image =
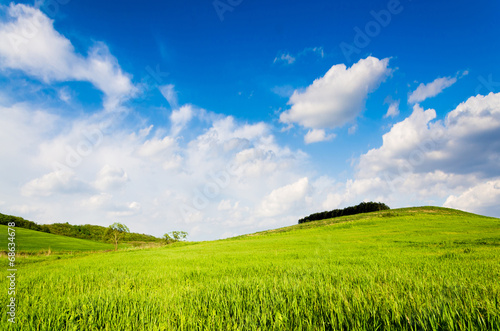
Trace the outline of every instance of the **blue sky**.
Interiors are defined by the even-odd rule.
[[[219,238],[292,224],[309,213],[375,200],[397,207],[432,204],[499,217],[500,179],[500,129],[499,6],[496,1],[395,1],[259,1],[237,0],[203,1],[99,1],[54,0],[42,2],[0,2],[0,85],[1,167],[0,210],[39,222],[89,223],[107,225],[119,220],[135,231],[159,236],[170,230],[187,230],[193,240]]]

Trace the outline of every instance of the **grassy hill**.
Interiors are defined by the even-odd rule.
[[[52,234],[65,236],[73,238],[83,239],[103,242],[103,237],[108,229],[107,227],[87,224],[83,225],[73,225],[68,223],[38,224],[20,217],[13,216],[0,213],[0,225],[6,225],[12,222],[16,224],[16,228],[22,228],[39,231]],[[159,242],[163,239],[150,235],[135,233],[123,233],[122,237],[122,241],[127,242],[146,243]]]
[[[218,241],[176,244],[154,249],[105,253],[59,260],[40,257],[40,263],[20,263],[17,299],[21,304],[17,307],[18,321],[14,329],[66,330],[73,329],[147,330],[496,330],[500,328],[500,220],[442,208],[422,207],[377,212],[314,222]],[[8,288],[6,276],[1,278],[0,288]],[[8,302],[6,291],[1,291],[0,300]],[[0,313],[5,316],[5,305],[1,306]]]
[[[74,238],[63,236],[16,227],[15,230],[16,235],[15,240],[17,252],[24,251],[24,252],[45,251],[50,250],[55,252],[60,251],[88,251],[107,250],[114,249],[114,245],[94,241]],[[4,225],[0,225],[0,251],[7,251],[7,226]]]

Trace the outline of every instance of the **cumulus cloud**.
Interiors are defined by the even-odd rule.
[[[392,194],[394,201],[398,200],[397,195],[406,196],[414,196],[417,200],[427,197],[435,202],[449,197],[446,202],[447,206],[457,206],[470,197],[469,204],[463,204],[463,208],[474,211],[472,206],[478,204],[479,199],[472,199],[485,182],[499,178],[498,165],[500,161],[500,93],[471,97],[448,113],[444,121],[436,120],[436,112],[432,109],[425,110],[418,105],[414,106],[413,112],[409,117],[394,125],[388,133],[384,134],[382,146],[372,149],[360,157],[355,182],[368,181],[380,181],[376,191],[387,197]],[[480,203],[477,210],[482,208]]]
[[[322,129],[340,127],[356,118],[364,109],[366,99],[369,93],[376,89],[379,85],[392,71],[388,68],[389,58],[380,60],[373,57],[368,57],[348,68],[343,64],[335,65],[322,77],[317,79],[303,91],[295,90],[288,103],[292,107],[280,115],[280,121],[284,123],[297,123],[307,128],[316,129]]]
[[[162,138],[153,138],[146,141],[137,149],[137,154],[144,157],[148,157],[152,158],[159,155],[160,157],[166,153],[168,154],[169,150],[171,150],[176,147],[175,139],[169,136],[166,136]]]
[[[464,192],[458,196],[452,195],[448,197],[443,206],[446,207],[468,211],[481,214],[498,216],[500,213],[500,207],[498,203],[500,200],[500,179],[497,178],[474,186],[469,188]]]
[[[172,134],[173,136],[177,136],[180,132],[192,118],[193,118],[194,114],[193,106],[189,105],[185,105],[180,108],[176,110],[173,110],[170,119],[172,127]]]
[[[428,123],[436,117],[436,112],[432,109],[425,110],[418,105],[415,105],[412,114],[407,118],[402,121],[395,124],[388,133],[384,134],[382,138],[382,147],[369,150],[367,153],[361,156],[359,166],[361,176],[368,177],[374,176],[382,171],[390,169],[403,169],[410,157],[410,153],[414,151],[419,151],[418,147],[423,143],[433,138],[432,133],[435,135],[442,134],[440,130],[431,131]]]
[[[304,138],[305,143],[307,144],[324,141],[332,140],[335,136],[336,135],[332,134],[326,135],[325,130],[319,129],[314,129],[308,131]]]
[[[101,193],[82,201],[80,207],[89,208],[93,211],[101,211],[105,213],[110,219],[118,217],[127,217],[137,215],[141,213],[141,204],[135,201],[129,202],[122,202],[117,199],[112,195],[107,193]]]
[[[294,183],[275,189],[262,200],[258,214],[267,217],[272,217],[291,209],[295,205],[305,199],[308,190],[309,184],[308,178],[306,177],[300,179]]]
[[[5,201],[4,211],[23,210],[21,216],[40,222],[70,222],[76,224],[93,223],[106,226],[116,221],[125,222],[134,231],[160,235],[173,229],[185,230],[192,234],[191,239],[219,238],[224,232],[245,233],[288,224],[299,217],[303,210],[276,209],[277,193],[271,193],[290,184],[290,178],[301,178],[302,168],[307,159],[306,154],[279,144],[272,133],[272,128],[264,122],[252,123],[240,122],[233,117],[214,114],[207,115],[202,127],[190,130],[188,137],[175,137],[165,128],[154,128],[145,121],[131,121],[120,116],[94,114],[71,118],[61,117],[27,104],[16,104],[8,108],[0,108],[0,158],[11,162],[1,162],[0,171],[10,174],[1,178],[0,183],[4,189],[0,193],[0,201]],[[269,222],[262,222],[264,215],[273,215]],[[295,199],[292,193],[283,191],[291,200]],[[261,205],[265,207],[263,214],[257,213]],[[269,197],[269,201],[262,204],[262,197]],[[180,123],[185,118],[179,113]],[[26,197],[31,198],[27,204]]]
[[[128,176],[124,169],[118,167],[114,167],[107,164],[98,172],[97,179],[94,185],[98,189],[102,191],[113,190],[121,188],[126,184],[129,180]]]
[[[41,80],[46,83],[66,81],[88,81],[105,94],[105,107],[109,109],[118,106],[121,102],[134,94],[136,89],[132,83],[129,75],[122,71],[115,57],[113,57],[104,43],[97,43],[89,49],[86,56],[78,54],[69,40],[54,29],[52,20],[38,9],[22,4],[11,4],[7,9],[7,15],[0,23],[0,67],[6,69],[20,70],[33,77]]]
[[[361,157],[359,167],[366,176],[371,176],[380,171],[409,168],[419,172],[424,172],[433,169],[439,169],[449,173],[478,173],[487,177],[496,175],[500,158],[500,94],[491,93],[486,96],[479,95],[468,99],[447,115],[444,121],[433,121],[436,117],[436,112],[432,109],[425,110],[418,105],[414,106],[413,112],[408,118],[394,125],[388,133],[384,134],[382,147],[371,150]]]
[[[457,77],[443,77],[435,79],[433,82],[426,84],[422,83],[418,86],[416,90],[411,93],[408,98],[408,102],[412,104],[414,103],[421,102],[431,97],[433,97],[439,94],[446,88],[452,85],[457,81]]]
[[[22,187],[22,194],[26,196],[48,196],[57,193],[63,194],[74,193],[81,193],[89,190],[89,186],[85,183],[77,178],[74,173],[60,170],[58,171],[51,172],[42,176],[41,178],[37,178],[29,182]]]

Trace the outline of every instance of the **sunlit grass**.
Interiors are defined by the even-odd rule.
[[[415,208],[387,211],[304,224],[288,228],[219,241],[172,245],[161,248],[93,254],[58,260],[43,256],[21,263],[18,268],[17,323],[13,329],[26,330],[310,330],[500,330],[500,220],[439,208]],[[1,302],[7,302],[7,291],[1,291]],[[8,288],[6,278],[2,277],[0,288]],[[3,324],[7,325],[4,305],[2,305]]]
[[[16,227],[14,227],[15,231],[16,245],[16,251],[21,252],[26,252],[49,251],[49,249],[54,252],[63,251],[69,252],[74,251],[86,251],[107,250],[114,249],[114,245],[110,244],[87,240],[63,236]],[[5,251],[7,250],[7,226],[3,225],[0,225],[0,250]]]

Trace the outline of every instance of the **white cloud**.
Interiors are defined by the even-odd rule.
[[[16,96],[0,91],[0,100],[10,106],[0,106],[0,159],[10,161],[0,163],[0,172],[8,175],[0,177],[0,200],[4,209],[38,222],[69,221],[76,224],[91,223],[108,225],[116,221],[126,222],[132,231],[149,233],[159,236],[171,230],[187,230],[193,240],[210,239],[293,224],[298,218],[318,210],[336,208],[368,200],[408,205],[415,201],[440,201],[469,210],[494,210],[494,203],[498,198],[498,165],[500,161],[500,94],[472,97],[448,114],[444,121],[436,120],[436,111],[415,105],[412,115],[394,126],[383,138],[383,144],[361,156],[355,177],[339,184],[326,176],[317,179],[305,152],[284,146],[273,134],[274,128],[265,122],[245,123],[232,117],[208,112],[190,105],[179,107],[174,85],[163,85],[161,91],[173,108],[169,126],[154,127],[137,113],[120,117],[105,111],[89,115],[85,111],[72,118],[57,115],[61,110],[46,110],[29,103],[16,103]],[[70,41],[53,29],[53,22],[38,10],[24,5],[11,5],[8,9],[9,16],[0,23],[0,68],[9,75],[10,70],[20,70],[46,83],[75,80],[89,82],[104,93],[107,110],[133,95],[135,88],[104,44],[98,43],[85,55],[77,54]],[[303,91],[296,91],[290,98],[290,109],[282,113],[280,119],[290,125],[296,123],[308,129],[305,142],[331,140],[335,135],[327,135],[325,129],[339,127],[355,119],[364,110],[366,97],[389,75],[388,60],[370,57],[347,68],[343,65],[335,66]],[[71,90],[58,89],[60,100],[71,102]],[[186,128],[196,115],[199,125]],[[30,24],[36,27],[28,37],[26,32]],[[323,55],[322,48],[307,51]],[[284,56],[283,61],[292,61],[293,55]],[[355,130],[355,125],[348,130],[351,135]],[[397,113],[395,107],[387,116]]]
[[[445,121],[436,121],[435,111],[415,106],[412,115],[394,126],[383,138],[382,145],[362,155],[355,177],[340,184],[327,177],[314,178],[305,153],[278,144],[267,123],[241,123],[232,117],[212,114],[207,117],[206,127],[190,130],[189,138],[164,135],[168,130],[156,129],[154,133],[147,121],[136,126],[119,117],[109,117],[101,138],[96,135],[90,140],[101,141],[74,166],[64,170],[60,179],[53,167],[54,162],[65,164],[69,145],[76,153],[84,132],[103,119],[99,116],[71,119],[58,117],[28,105],[17,104],[7,109],[0,109],[0,158],[12,160],[9,164],[1,162],[0,171],[10,174],[1,178],[0,200],[5,201],[4,210],[18,206],[22,216],[38,222],[69,221],[76,224],[88,223],[90,218],[100,225],[108,225],[115,221],[123,221],[134,231],[160,235],[174,229],[187,230],[193,240],[218,238],[225,233],[246,233],[292,224],[301,217],[317,211],[343,207],[365,201],[383,201],[394,207],[424,204],[442,204],[450,195],[449,203],[462,204],[465,198],[477,202],[463,193],[473,187],[478,195],[483,182],[498,180],[500,116],[500,93],[471,98],[449,113]],[[43,128],[35,126],[36,119],[47,126]],[[463,207],[473,211],[471,202]],[[494,207],[483,207],[490,211]]]
[[[41,177],[33,180],[24,185],[22,189],[22,194],[26,196],[49,196],[58,193],[63,194],[80,193],[90,190],[87,184],[77,178],[73,172],[63,171],[61,170],[48,173]]]
[[[174,138],[167,136],[163,138],[155,138],[145,141],[137,150],[138,155],[146,157],[154,157],[158,155],[164,154],[176,147],[176,143]]]
[[[189,105],[185,105],[180,108],[176,110],[173,110],[170,119],[172,127],[172,134],[173,136],[177,136],[180,132],[192,118],[193,118],[194,114],[193,106]]]
[[[107,217],[111,219],[119,217],[127,217],[137,215],[141,213],[141,204],[135,201],[131,202],[123,202],[119,201],[116,197],[110,194],[106,193],[100,193],[100,194],[91,196],[91,197],[81,202],[80,207],[87,208],[91,209],[93,213],[100,211],[104,212]]]
[[[98,172],[97,179],[95,183],[96,188],[102,191],[113,190],[121,188],[126,184],[129,180],[127,173],[121,168],[111,166],[107,164]]]
[[[486,96],[479,95],[468,99],[447,115],[444,121],[435,121],[436,113],[433,109],[425,110],[418,105],[414,106],[413,113],[406,119],[394,125],[388,133],[384,134],[382,146],[371,150],[360,157],[355,182],[380,180],[380,185],[375,191],[394,201],[402,201],[402,197],[413,197],[418,201],[429,200],[430,204],[435,204],[449,196],[446,206],[456,206],[468,199],[469,203],[463,205],[462,209],[474,211],[473,205],[478,205],[477,210],[489,210],[477,199],[473,199],[478,193],[483,183],[496,179],[500,174],[497,167],[500,162],[500,94],[491,93]],[[465,192],[470,188],[475,188],[469,193]]]
[[[308,131],[304,138],[305,143],[308,144],[317,142],[326,141],[332,140],[335,136],[335,134],[332,134],[326,135],[325,130],[319,129],[314,129]]]
[[[277,143],[270,126],[265,123],[240,123],[233,118],[215,114],[206,114],[202,127],[191,129],[188,137],[167,135],[167,128],[154,128],[146,121],[132,121],[106,112],[74,118],[60,117],[38,109],[29,104],[16,104],[9,108],[0,108],[0,158],[12,161],[0,163],[0,171],[10,174],[1,178],[0,200],[5,202],[5,211],[14,206],[24,206],[22,216],[37,222],[53,222],[68,221],[74,224],[93,223],[106,226],[116,221],[123,221],[134,231],[159,235],[172,230],[198,231],[197,235],[190,236],[192,240],[216,238],[225,232],[246,233],[286,224],[292,219],[296,219],[304,210],[284,209],[273,212],[273,221],[261,223],[264,216],[257,214],[262,198],[290,183],[290,178],[300,178],[307,156],[299,150],[292,150]],[[90,148],[82,149],[84,141]],[[28,204],[26,196],[31,197]],[[180,207],[187,207],[186,212]]]
[[[389,107],[385,115],[384,114],[384,118],[390,117],[394,117],[398,115],[399,115],[399,108],[400,100],[395,100],[397,101],[392,101],[389,103]]]
[[[287,64],[291,64],[295,62],[296,60],[296,58],[292,56],[288,53],[282,53],[282,54],[276,57],[275,58],[273,62],[273,63],[282,62],[286,63]]]
[[[110,217],[128,217],[132,216],[137,215],[141,212],[141,207],[140,203],[134,201],[127,204],[121,206],[117,206],[115,210],[108,213]]]
[[[24,215],[32,213],[40,213],[44,211],[44,209],[39,207],[29,206],[31,205],[15,205],[9,206],[9,207],[7,212],[17,215]]]
[[[284,123],[297,123],[305,127],[313,129],[322,129],[340,127],[356,118],[364,109],[367,95],[378,87],[391,71],[388,67],[389,59],[380,60],[373,57],[368,57],[348,68],[343,64],[335,65],[322,77],[317,79],[303,91],[296,90],[288,102],[292,107],[280,115],[280,121]]]
[[[500,179],[497,178],[477,185],[469,188],[464,192],[458,196],[452,195],[448,197],[443,206],[446,207],[468,211],[482,214],[499,216],[500,210],[500,206],[498,202],[500,201]]]
[[[136,89],[128,75],[122,71],[115,57],[111,55],[106,45],[102,43],[97,43],[90,48],[86,57],[76,53],[74,48],[70,41],[54,29],[52,20],[38,9],[22,4],[11,4],[7,10],[8,17],[0,23],[0,68],[20,70],[31,76],[41,80],[46,83],[66,81],[88,81],[105,94],[105,108],[110,109],[117,107],[121,102],[134,94]]]
[[[178,107],[178,100],[177,93],[174,88],[176,87],[172,84],[167,84],[169,85],[163,85],[158,87],[161,93],[168,102],[169,103],[171,108],[173,109],[177,109]]]
[[[226,210],[230,210],[232,208],[231,203],[232,202],[228,199],[229,200],[221,200],[217,208],[217,209],[221,211]]]
[[[309,182],[307,177],[300,179],[294,183],[275,189],[268,195],[262,201],[258,211],[259,215],[266,217],[273,217],[288,210],[305,198],[309,187]]]
[[[371,177],[384,170],[401,167],[408,162],[410,153],[415,150],[419,151],[418,147],[432,137],[428,124],[432,120],[436,118],[436,112],[432,109],[425,110],[418,105],[415,105],[413,112],[408,118],[394,125],[388,133],[384,134],[382,138],[384,144],[379,148],[373,149],[361,156],[359,166],[362,177]]]
[[[421,102],[429,98],[437,95],[442,92],[445,88],[449,87],[457,81],[457,77],[443,77],[441,78],[436,78],[433,82],[426,84],[421,83],[416,90],[411,93],[408,98],[408,102],[412,104],[414,103]]]
[[[82,201],[82,206],[87,207],[94,209],[100,209],[105,208],[105,206],[109,204],[109,203],[113,197],[111,194],[105,193],[99,193],[101,194],[94,195],[87,199]]]
[[[65,87],[58,90],[58,95],[61,100],[67,103],[69,103],[72,97],[71,95],[71,91],[66,87]]]

